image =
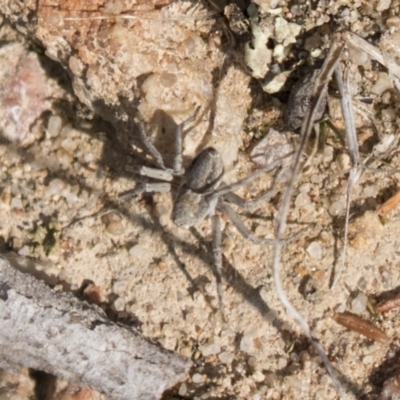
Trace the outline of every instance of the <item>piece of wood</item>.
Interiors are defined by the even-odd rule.
[[[7,260],[0,256],[0,367],[12,371],[22,366],[44,371],[57,376],[72,383],[99,391],[116,400],[145,400],[158,399],[164,391],[186,377],[192,364],[190,360],[179,356],[144,338],[137,330],[111,322],[99,307],[80,301],[70,293],[56,292],[39,280],[12,267]]]

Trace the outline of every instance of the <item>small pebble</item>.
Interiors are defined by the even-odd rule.
[[[207,356],[216,354],[220,353],[221,349],[219,345],[215,343],[211,343],[201,347],[200,349],[203,355],[203,356],[207,357]]]
[[[192,379],[193,383],[200,383],[204,382],[204,377],[200,374],[197,373],[193,375]]]
[[[338,154],[336,161],[338,168],[342,171],[346,171],[350,169],[351,167],[350,155],[343,153],[339,155]]]
[[[234,359],[234,355],[232,353],[228,352],[225,351],[225,352],[220,353],[218,357],[222,364],[230,365],[233,361]]]
[[[240,345],[240,350],[244,352],[249,352],[252,348],[253,344],[253,340],[249,337],[248,336],[244,336],[241,340]]]
[[[363,358],[362,360],[363,364],[367,364],[365,365],[373,363],[373,357],[370,355],[368,355],[364,357]]]
[[[363,191],[365,196],[370,197],[376,197],[378,193],[377,187],[374,185],[369,185],[365,187]]]
[[[296,198],[295,202],[295,206],[298,208],[301,208],[309,204],[310,203],[310,199],[307,193],[300,193]]]
[[[259,383],[263,381],[264,381],[265,377],[263,373],[260,371],[256,371],[253,375],[253,379],[257,382]]]
[[[124,299],[120,297],[115,300],[114,305],[115,311],[120,312],[125,310],[125,308],[126,304]]]
[[[130,255],[135,258],[140,259],[145,257],[148,253],[148,249],[143,246],[139,244],[138,244],[134,246],[129,250]]]
[[[30,255],[30,250],[29,246],[26,245],[22,247],[18,252],[19,255],[22,256],[26,256]]]
[[[61,130],[62,126],[62,120],[60,116],[54,115],[49,118],[47,126],[47,131],[50,136],[54,138],[58,136]]]
[[[61,143],[61,145],[65,150],[70,152],[73,153],[76,149],[78,145],[76,141],[75,141],[70,138],[65,138]]]
[[[290,357],[291,361],[295,363],[299,363],[300,359],[299,355],[296,353],[292,352],[290,355]]]
[[[361,292],[352,300],[351,305],[351,309],[352,313],[356,314],[360,314],[365,311],[367,305],[368,299],[368,297],[363,293]]]
[[[187,392],[187,385],[184,383],[182,383],[179,389],[178,394],[181,396],[185,396]]]
[[[340,215],[344,210],[344,205],[343,203],[339,201],[334,201],[336,202],[332,203],[328,210],[329,214],[334,217]]]
[[[11,199],[10,207],[13,209],[22,209],[24,208],[22,202],[20,198],[15,197]]]
[[[318,242],[314,241],[307,247],[307,250],[306,250],[310,257],[314,258],[315,259],[319,259],[322,257],[323,253],[323,251],[320,244]]]
[[[390,8],[392,0],[379,0],[379,1],[376,8],[377,11],[380,12],[387,10]]]
[[[63,180],[57,178],[50,181],[50,182],[44,193],[45,197],[50,197],[56,195],[60,195],[61,191],[65,188],[66,185]]]

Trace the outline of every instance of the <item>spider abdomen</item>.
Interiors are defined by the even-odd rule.
[[[192,162],[186,173],[186,185],[193,191],[199,193],[204,193],[218,186],[222,179],[224,172],[223,162],[218,152],[214,148],[210,147],[204,150],[200,153],[197,156]]]

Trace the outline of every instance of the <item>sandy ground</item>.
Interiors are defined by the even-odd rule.
[[[132,150],[116,140],[114,127],[81,105],[72,92],[67,74],[3,23],[2,35],[9,40],[0,49],[5,60],[1,83],[0,206],[0,241],[2,253],[31,259],[31,272],[67,290],[77,291],[86,280],[93,281],[101,295],[102,305],[113,319],[137,324],[141,331],[167,348],[192,359],[195,365],[189,378],[165,395],[164,399],[336,399],[337,395],[320,358],[301,330],[286,313],[276,294],[271,268],[272,246],[253,244],[243,238],[227,219],[223,218],[223,287],[226,322],[221,318],[212,263],[211,226],[208,219],[187,230],[175,226],[170,218],[174,196],[166,192],[124,199],[118,195],[136,186],[138,177],[126,171],[126,165],[138,165],[141,161],[130,154]],[[288,219],[288,236],[306,230],[283,249],[281,274],[284,288],[291,302],[309,323],[339,374],[347,398],[379,398],[385,380],[397,374],[399,309],[385,313],[372,312],[368,304],[399,292],[400,285],[399,208],[379,216],[376,209],[398,191],[400,158],[395,150],[373,159],[353,189],[346,264],[338,284],[331,290],[330,283],[341,259],[348,173],[350,161],[346,148],[331,130],[323,150],[308,160],[297,185]],[[353,50],[351,69],[360,149],[363,159],[379,144],[397,140],[399,94],[392,86],[386,69]],[[262,92],[258,82],[252,80],[255,101],[233,143],[236,159],[227,169],[227,182],[246,176],[257,168],[249,154],[253,147],[270,132],[270,127],[282,129],[282,117],[287,89],[270,96]],[[272,237],[284,184],[279,183],[272,200],[251,211],[238,211],[248,227],[260,237]],[[390,339],[385,343],[376,342],[349,330],[333,321],[333,312],[352,312],[380,327]],[[0,399],[35,399],[35,381],[46,382],[22,370],[19,379],[3,372]],[[368,19],[363,6],[336,7],[332,18],[347,18],[354,31],[356,23],[379,24],[375,13]],[[12,95],[19,82],[26,82],[29,103],[19,115],[19,125],[10,110],[17,102]],[[237,193],[248,199],[267,189],[272,180],[272,174],[265,174]],[[335,87],[332,83],[329,93],[329,115],[339,129],[343,126]],[[154,142],[163,154],[171,152],[170,141],[153,135]],[[58,388],[46,398],[68,399],[64,383],[58,382]],[[383,7],[381,18],[390,17],[391,13],[381,1],[371,7]],[[313,26],[322,35],[330,36],[328,26],[322,24]],[[191,151],[187,150],[183,165],[189,165]],[[295,19],[294,4],[285,6]],[[210,114],[205,113],[199,119],[206,125]],[[100,394],[85,392],[88,398],[100,398]],[[296,142],[296,134],[288,133],[290,140]],[[392,1],[391,8],[396,11],[399,3]],[[229,146],[229,132],[222,146]],[[43,85],[30,84],[43,79]]]

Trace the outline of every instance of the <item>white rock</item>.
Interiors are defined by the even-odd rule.
[[[377,11],[380,12],[384,11],[389,9],[391,5],[391,0],[379,0],[379,1],[376,8]]]
[[[184,383],[182,383],[179,389],[178,394],[181,396],[185,396],[187,392],[187,385]]]
[[[370,355],[365,356],[362,360],[363,364],[369,364],[373,363],[374,357]]]
[[[75,141],[70,138],[66,138],[61,142],[61,146],[67,151],[71,152],[71,153],[75,151],[78,145],[76,141]]]
[[[355,314],[360,314],[365,311],[367,305],[368,299],[368,297],[363,293],[361,292],[352,300],[351,305],[351,311]]]
[[[341,214],[343,212],[344,208],[344,204],[340,201],[336,201],[332,203],[328,210],[328,211],[331,216],[337,216]]]
[[[17,197],[13,197],[15,198],[12,198],[10,205],[11,208],[16,209],[22,209],[24,208],[22,202],[20,198]]]
[[[120,297],[115,300],[114,305],[115,311],[120,312],[125,310],[125,308],[126,304],[124,299]]]
[[[54,138],[58,136],[61,130],[62,126],[62,120],[60,116],[54,115],[49,118],[47,126],[47,131],[50,136]]]
[[[304,207],[310,203],[310,198],[307,193],[300,193],[296,198],[295,202],[295,206],[296,208],[300,208]]]
[[[192,379],[193,383],[200,383],[204,382],[204,377],[200,374],[197,373],[193,375]]]
[[[221,349],[219,345],[215,343],[210,343],[201,347],[200,346],[200,350],[205,357],[211,355],[217,354],[220,353]]]
[[[268,93],[271,94],[279,92],[282,89],[286,82],[289,75],[290,75],[290,71],[285,71],[275,76],[270,80],[267,83],[263,84],[263,90]]]
[[[62,190],[64,189],[66,185],[63,180],[56,178],[51,181],[45,191],[45,197],[48,197],[56,195],[60,195]]]
[[[225,351],[225,352],[220,353],[218,357],[222,364],[230,365],[233,361],[234,359],[234,355],[232,353],[228,352]]]
[[[253,375],[253,379],[257,382],[259,383],[263,381],[265,378],[264,374],[260,371],[256,371]]]
[[[240,350],[244,352],[248,352],[252,349],[253,345],[253,340],[248,336],[243,336],[240,343]]]
[[[323,254],[323,250],[321,246],[318,242],[314,241],[307,247],[307,250],[306,250],[310,257],[315,258],[313,259],[318,259],[322,258]]]
[[[24,246],[18,251],[18,255],[22,256],[26,256],[30,255],[30,251],[29,246],[26,245]]]
[[[378,193],[377,187],[374,185],[369,185],[365,187],[363,191],[365,196],[370,197],[376,197]]]

